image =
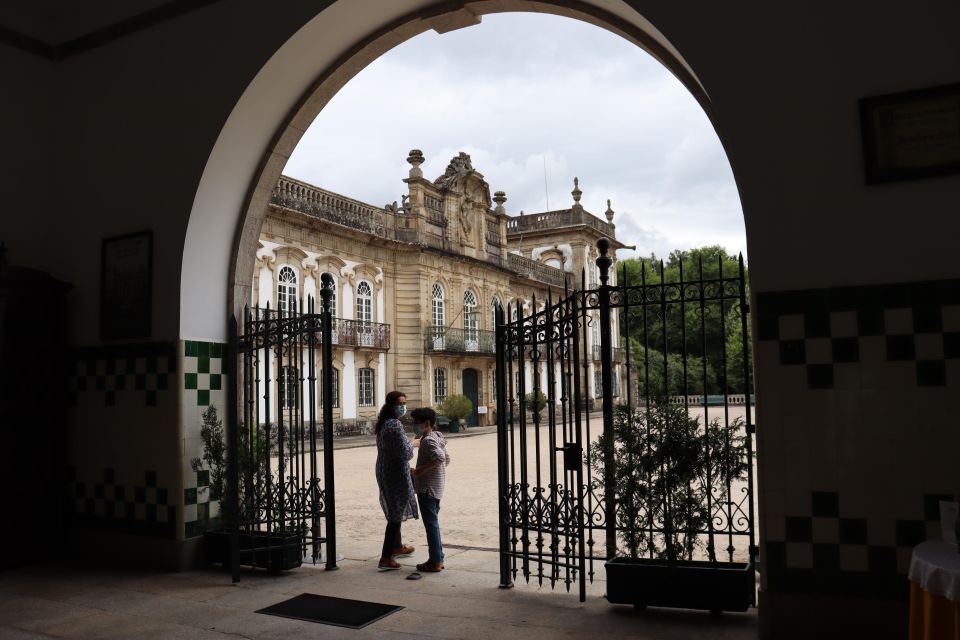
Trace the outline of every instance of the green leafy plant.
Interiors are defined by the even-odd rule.
[[[704,425],[681,405],[673,404],[660,397],[652,398],[647,408],[634,409],[620,405],[615,409],[612,439],[603,434],[592,447],[589,462],[596,474],[595,487],[604,490],[613,488],[616,504],[616,519],[619,541],[631,558],[653,557],[673,561],[692,557],[695,551],[705,551],[711,560],[715,559],[715,549],[709,548],[707,532],[713,515],[708,509],[708,504],[724,494],[729,485],[747,478],[748,466],[745,431],[742,419],[738,418],[725,425],[717,418]]]
[[[439,411],[451,419],[456,421],[464,419],[472,413],[473,409],[473,403],[466,395],[454,394],[446,397],[440,404]]]
[[[276,434],[272,423],[264,423],[250,431],[242,421],[238,426],[238,448],[239,452],[238,465],[241,500],[241,509],[249,511],[248,516],[252,516],[255,504],[264,502],[266,498],[266,460],[276,449]],[[201,487],[197,491],[210,491],[210,500],[221,500],[224,504],[228,494],[226,485],[227,467],[226,433],[222,422],[215,407],[209,406],[202,414],[202,423],[200,436],[202,445],[202,455],[191,460],[191,468],[196,472],[209,470],[209,486]]]
[[[542,410],[546,406],[548,399],[546,395],[541,391],[536,391],[525,394],[524,398],[527,409],[532,412],[537,412]]]
[[[201,472],[205,465],[209,473],[209,487],[201,487],[199,491],[210,490],[212,499],[219,499],[224,495],[226,471],[226,455],[225,434],[222,420],[218,416],[218,412],[214,406],[210,406],[201,414],[202,424],[200,435],[203,452],[201,458],[194,458],[191,462],[191,468],[196,472]]]

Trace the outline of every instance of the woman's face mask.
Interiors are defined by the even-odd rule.
[[[397,405],[395,409],[395,413],[398,418],[403,416],[406,412],[406,406],[404,405]]]

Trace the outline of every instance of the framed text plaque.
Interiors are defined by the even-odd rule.
[[[864,98],[860,99],[860,111],[866,178],[868,184],[949,174],[960,173],[960,83],[905,92]]]
[[[145,231],[136,233],[104,239],[102,243],[101,265],[100,332],[102,339],[148,338],[151,334],[152,306],[152,231]]]

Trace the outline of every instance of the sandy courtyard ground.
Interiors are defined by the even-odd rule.
[[[497,441],[495,432],[481,435],[449,438],[448,448],[452,461],[447,470],[447,485],[441,504],[440,519],[442,538],[445,545],[493,550],[498,549],[497,504]],[[376,452],[375,445],[335,450],[337,531],[338,552],[354,558],[358,549],[368,551],[381,542],[385,523],[379,503],[378,492],[374,471]],[[426,550],[426,541],[422,524],[418,519],[405,522],[402,529],[404,541]],[[598,413],[591,418],[591,431],[594,438],[602,431],[602,422]],[[744,415],[744,407],[731,407],[731,419]],[[690,413],[702,415],[702,410],[692,409]],[[710,408],[711,417],[721,414]],[[531,428],[528,432],[532,443],[533,437]],[[542,450],[546,451],[546,443],[542,441]]]

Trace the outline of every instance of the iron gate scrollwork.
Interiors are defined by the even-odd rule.
[[[238,415],[230,421],[233,426],[229,433],[229,491],[226,521],[233,535],[232,560],[235,581],[239,579],[239,564],[259,566],[272,570],[289,568],[289,562],[310,556],[315,564],[324,555],[327,570],[337,569],[334,486],[333,433],[332,314],[330,308],[334,282],[329,274],[321,275],[322,312],[316,314],[312,297],[308,299],[306,313],[299,309],[246,308],[242,335],[236,338],[236,357],[230,360],[239,362],[240,376],[235,379],[240,398],[230,403]]]
[[[521,306],[496,310],[500,585],[508,588],[518,576],[570,590],[577,585],[581,602],[601,563],[617,555],[619,544],[631,553],[665,558],[666,536],[685,535],[682,559],[719,563],[739,561],[754,565],[758,554],[754,536],[752,403],[746,279],[742,256],[733,270],[720,257],[717,272],[707,277],[701,262],[696,279],[685,276],[681,258],[679,280],[670,282],[662,264],[657,278],[649,278],[645,266],[638,283],[629,283],[625,267],[617,284],[610,284],[609,240],[598,241],[599,288],[588,290],[585,272],[580,290],[564,292],[562,299],[533,300],[530,313],[524,317]],[[705,447],[697,454],[706,458],[707,477],[700,487],[684,487],[697,518],[671,517],[670,505],[621,497],[614,476],[616,446],[601,446],[601,436],[614,443],[614,420],[650,414],[656,402],[679,404]],[[641,524],[646,543],[638,550],[635,537],[626,536],[629,522]],[[739,354],[728,353],[727,335],[739,339]],[[618,334],[623,334],[623,358],[613,359]],[[653,478],[636,478],[636,483],[653,483]],[[601,407],[594,407],[594,397],[601,398]]]

